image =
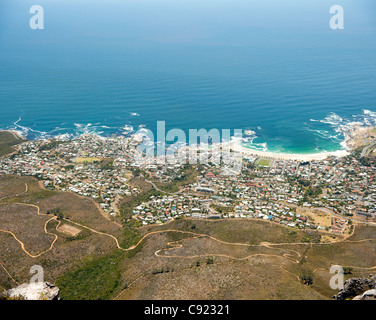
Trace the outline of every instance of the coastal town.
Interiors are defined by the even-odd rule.
[[[26,141],[18,146],[18,151],[10,156],[0,158],[0,175],[16,175],[33,176],[37,178],[41,188],[75,193],[81,196],[93,198],[108,217],[123,217],[119,203],[132,199],[131,217],[138,221],[140,225],[159,224],[182,218],[207,219],[261,219],[299,229],[320,229],[328,232],[341,233],[351,233],[353,221],[366,223],[376,220],[376,166],[372,156],[374,146],[372,141],[345,156],[339,157],[330,155],[322,160],[305,161],[292,159],[277,159],[250,153],[244,154],[240,172],[230,174],[219,164],[213,164],[210,159],[215,156],[215,148],[209,153],[209,162],[193,164],[184,163],[176,164],[158,159],[146,160],[142,157],[137,157],[137,150],[140,140],[133,136],[119,136],[103,137],[91,134],[84,134],[71,140],[63,137],[40,140]],[[155,192],[147,194],[135,181],[141,181]]]

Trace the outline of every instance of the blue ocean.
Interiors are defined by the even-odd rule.
[[[376,2],[372,0],[314,0],[109,0],[32,0],[0,0],[0,128],[17,130],[31,139],[67,134],[74,136],[87,132],[103,135],[123,134],[125,129],[147,128],[155,132],[157,121],[165,121],[167,130],[177,128],[187,131],[191,129],[243,129],[252,137],[246,144],[249,148],[288,153],[313,153],[343,149],[347,126],[352,123],[374,124],[376,119]],[[36,4],[44,8],[44,30],[30,29],[30,7]],[[344,10],[344,29],[331,29],[329,22],[333,15],[329,12],[331,5],[341,5]]]

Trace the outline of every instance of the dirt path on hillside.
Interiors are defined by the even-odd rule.
[[[88,230],[96,234],[109,237],[114,241],[118,249],[124,251],[130,251],[136,248],[149,237],[155,234],[168,233],[172,232],[177,233],[191,235],[191,237],[176,241],[168,242],[167,244],[170,248],[155,250],[155,256],[163,259],[170,258],[181,258],[188,259],[212,256],[228,258],[233,260],[242,261],[258,256],[283,258],[295,264],[299,264],[299,258],[301,258],[301,254],[296,250],[284,248],[275,248],[281,246],[309,245],[305,242],[289,243],[275,243],[263,242],[254,245],[247,243],[240,243],[223,241],[208,234],[199,234],[194,232],[171,229],[155,231],[150,232],[144,235],[135,245],[128,248],[123,248],[116,237],[110,234],[99,231],[79,223],[63,218],[62,220]],[[184,243],[185,241],[199,238],[207,238],[219,243],[227,245],[250,247],[262,247],[284,251],[286,253],[276,254],[271,254],[257,253],[239,258],[232,256],[219,253],[202,254],[190,256],[161,254],[163,253],[167,253],[171,250],[178,248],[184,248]],[[55,237],[49,248],[38,254],[32,254],[26,249],[25,245],[12,231],[0,229],[0,232],[8,233],[21,245],[21,249],[31,258],[37,258],[52,250],[58,238],[56,234],[48,232],[47,226],[50,221],[59,221],[55,228],[57,232],[57,229],[61,223],[61,220],[57,220],[57,217],[52,217],[44,223],[44,232]],[[312,246],[317,245],[330,245],[342,242],[356,243],[372,241],[376,241],[376,239],[363,239],[355,241],[348,240],[349,236],[334,242],[309,244]],[[43,216],[47,216],[47,214],[42,214],[39,206],[31,204],[21,203],[12,203],[14,204],[32,207],[37,210],[37,215]],[[376,266],[367,268],[352,266],[354,268],[367,269],[369,270],[376,269]],[[13,281],[15,281],[2,263],[2,267]],[[20,195],[28,192],[28,185],[25,184],[26,190],[18,195]],[[0,203],[1,204],[10,204],[8,203]],[[355,232],[355,225],[353,232]],[[7,198],[8,196],[1,199]],[[292,273],[286,270],[285,271]]]

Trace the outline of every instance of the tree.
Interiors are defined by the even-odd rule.
[[[299,278],[302,283],[308,285],[308,286],[313,284],[313,271],[309,270],[304,270],[301,274]]]
[[[132,170],[133,175],[136,177],[140,176],[141,172],[142,171],[138,168],[136,168]]]
[[[343,267],[343,272],[345,275],[350,274],[352,274],[353,268],[349,267]]]

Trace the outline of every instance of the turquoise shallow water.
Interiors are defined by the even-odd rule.
[[[345,7],[345,30],[335,31],[329,28],[329,6],[327,1],[319,0],[313,4],[308,1],[286,1],[283,5],[277,1],[172,1],[110,1],[105,3],[98,1],[38,1],[45,8],[45,29],[36,31],[28,27],[29,9],[33,2],[25,0],[4,0],[0,6],[0,129],[18,129],[30,138],[50,136],[67,133],[77,134],[89,131],[104,135],[121,134],[125,125],[131,125],[136,131],[140,125],[155,131],[157,121],[166,121],[166,129],[178,128],[184,130],[206,128],[253,130],[248,147],[278,152],[309,153],[342,149],[347,124],[356,121],[373,125],[376,118],[376,12],[376,5],[371,1],[336,1]]]

